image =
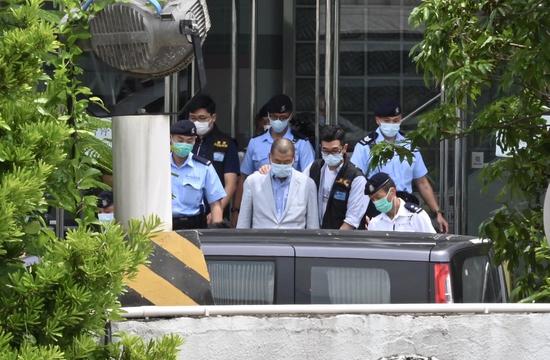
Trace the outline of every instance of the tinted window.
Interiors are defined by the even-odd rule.
[[[453,262],[453,296],[455,302],[471,303],[486,302],[503,302],[498,272],[498,268],[492,264],[488,255],[474,255],[472,256],[465,256],[457,257]]]
[[[428,302],[429,295],[428,274],[428,264],[423,262],[349,259],[297,258],[296,263],[296,303],[329,304],[382,303],[419,303]]]
[[[275,276],[275,262],[271,261],[233,261],[211,260],[207,262],[211,281],[212,291],[215,304],[220,305],[265,304],[274,304]]]

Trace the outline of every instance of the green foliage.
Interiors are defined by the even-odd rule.
[[[156,341],[144,342],[138,339],[124,336],[118,344],[101,345],[107,322],[121,319],[118,298],[124,291],[124,279],[135,275],[139,265],[145,263],[151,251],[150,238],[156,234],[160,220],[131,221],[126,230],[116,224],[100,225],[95,217],[96,198],[86,194],[90,189],[107,187],[100,181],[101,174],[110,172],[110,148],[92,135],[101,122],[86,113],[90,101],[100,101],[91,96],[90,90],[80,84],[78,78],[83,71],[76,64],[81,51],[76,44],[78,40],[88,38],[85,13],[68,10],[80,8],[77,1],[57,1],[67,12],[68,20],[60,26],[64,13],[44,11],[41,0],[11,0],[0,3],[0,219],[0,359],[173,359],[181,342],[177,337],[167,337]],[[43,220],[48,205],[61,207],[74,214],[78,221],[78,227],[68,232],[65,239],[59,239]],[[35,255],[40,261],[26,267],[22,260],[29,255]],[[107,2],[99,0],[93,8],[100,9]]]
[[[504,183],[499,199],[503,201],[503,207],[492,214],[481,226],[480,234],[494,239],[497,257],[507,265],[512,274],[513,300],[550,301],[550,269],[548,265],[548,248],[542,228],[542,214],[541,199],[550,177],[550,134],[542,115],[550,111],[550,2],[541,0],[485,0],[481,1],[425,0],[411,13],[410,24],[425,27],[424,39],[410,52],[414,60],[424,72],[426,82],[445,87],[445,103],[421,118],[418,128],[410,136],[414,143],[424,140],[437,140],[475,135],[493,138],[511,156],[492,162],[482,172],[482,181],[486,185],[497,180]],[[467,112],[474,110],[472,121],[460,128],[457,111]],[[490,100],[480,101],[481,97],[495,88],[496,92]]]

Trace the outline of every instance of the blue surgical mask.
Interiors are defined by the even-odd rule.
[[[383,213],[387,213],[391,210],[393,206],[391,201],[387,200],[390,193],[389,191],[388,194],[384,198],[374,201],[375,208],[380,212]]]
[[[272,128],[275,133],[281,133],[286,129],[288,125],[289,119],[281,120],[277,119],[275,120],[271,120],[270,118],[271,130]]]
[[[110,222],[114,220],[114,213],[99,213],[98,216],[99,221],[102,222]]]
[[[187,157],[192,150],[194,145],[194,144],[183,143],[179,143],[177,142],[172,144],[172,150],[174,154],[182,158],[183,158]]]
[[[271,166],[271,171],[272,175],[278,178],[286,178],[290,176],[292,172],[293,166],[292,168],[292,164],[282,164],[272,163]]]
[[[322,154],[322,158],[326,164],[330,167],[334,167],[339,165],[343,160],[343,154],[341,153],[337,153],[339,154]]]
[[[396,136],[400,129],[400,123],[395,124],[391,123],[381,123],[380,125],[380,129],[383,135],[388,138],[392,138]]]

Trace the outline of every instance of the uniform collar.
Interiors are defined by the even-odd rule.
[[[193,157],[193,153],[191,151],[187,157],[186,161],[180,166],[179,166],[175,163],[174,158],[172,153],[170,153],[170,157],[171,165],[174,167],[178,168],[182,168],[186,166],[194,167],[194,162],[192,158]]]
[[[375,140],[376,143],[380,143],[381,141],[385,141],[385,138],[382,133],[380,129],[380,127],[379,126],[376,130],[377,136]],[[405,140],[405,138],[399,131],[396,136],[395,141],[397,143],[401,142]]]
[[[405,209],[405,202],[403,199],[399,198],[400,200],[400,204],[397,212],[394,218],[390,219],[388,215],[386,213],[382,213],[381,219],[387,222],[393,222],[397,220],[397,218],[402,217],[410,217],[411,213]]]
[[[267,130],[262,136],[262,141],[266,141],[273,144],[274,140],[271,134],[271,129]],[[283,138],[285,138],[292,141],[294,137],[292,135],[290,125],[287,128],[287,130],[283,136]]]

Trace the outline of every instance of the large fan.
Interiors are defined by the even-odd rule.
[[[170,0],[162,9],[156,0],[131,0],[127,2],[120,2],[109,5],[90,20],[91,42],[94,53],[102,60],[113,67],[136,76],[161,77],[174,73],[186,67],[193,59],[193,54],[197,55],[199,77],[204,76],[201,47],[211,26],[206,0]]]

